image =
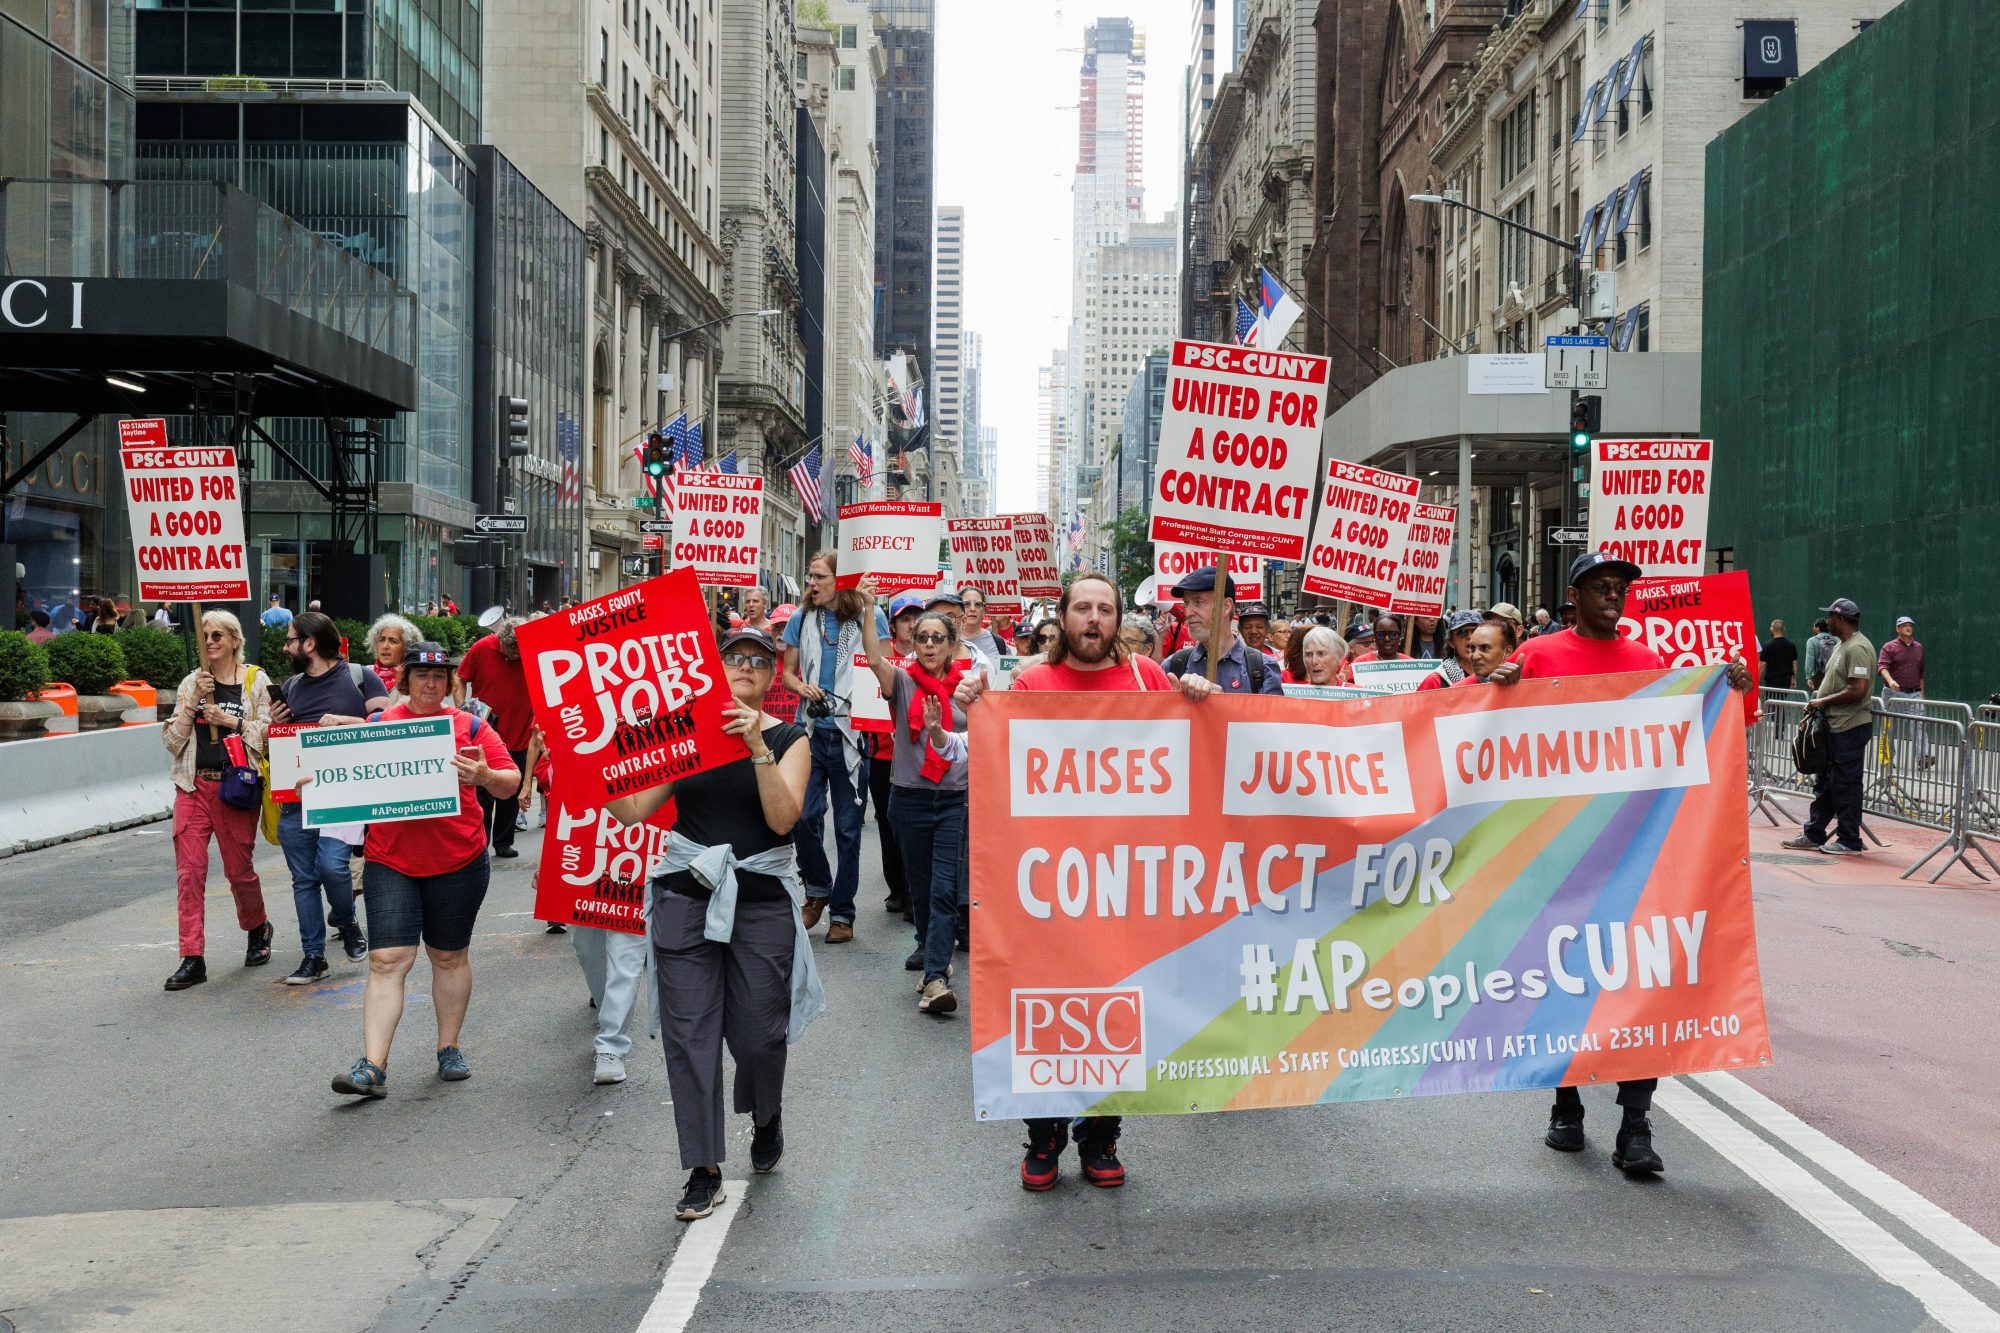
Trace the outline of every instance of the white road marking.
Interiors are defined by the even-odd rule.
[[[1758,1126],[1813,1161],[1839,1181],[1915,1231],[1986,1281],[2000,1287],[2000,1247],[1907,1185],[1884,1172],[1745,1083],[1726,1073],[1693,1074],[1692,1080],[1720,1097]]]
[[[748,1179],[725,1180],[725,1200],[710,1217],[682,1225],[688,1227],[674,1254],[657,1295],[639,1325],[635,1333],[681,1333],[687,1327],[717,1261],[727,1233],[747,1193]]]
[[[1951,1330],[2000,1330],[2000,1316],[1780,1150],[1689,1088],[1665,1081],[1656,1094],[1654,1102],[1705,1141],[1711,1147],[1887,1281],[1913,1294],[1940,1325]]]

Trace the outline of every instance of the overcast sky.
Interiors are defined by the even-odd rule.
[[[1076,153],[1078,77],[1083,29],[1098,16],[1131,17],[1146,40],[1145,210],[1149,221],[1178,206],[1180,92],[1187,68],[1191,0],[1141,0],[1121,5],[1088,0],[939,0],[936,204],[966,208],[965,328],[983,335],[983,418],[999,429],[1000,512],[1025,509],[1033,502],[1037,370],[1062,342],[1069,308],[1071,185]]]

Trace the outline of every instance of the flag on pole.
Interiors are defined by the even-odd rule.
[[[692,465],[700,464],[705,454],[704,433],[704,423],[698,421],[690,424],[687,430],[687,444],[689,460]]]
[[[575,502],[580,497],[580,480],[578,466],[576,437],[580,423],[564,414],[559,414],[557,443],[561,462],[559,497],[563,503]]]
[[[1302,307],[1267,269],[1261,269],[1260,290],[1260,310],[1255,345],[1265,350],[1274,350],[1278,348],[1302,312]]]
[[[732,449],[729,453],[723,456],[718,466],[721,473],[729,475],[738,475],[738,456],[736,450]]]
[[[1239,346],[1251,342],[1257,323],[1257,314],[1239,294],[1236,300],[1235,341]]]
[[[866,489],[872,482],[873,466],[872,446],[862,435],[857,434],[849,448],[850,457],[855,467],[859,484]]]
[[[788,474],[804,508],[816,526],[824,521],[819,476],[821,464],[821,451],[819,445],[814,444],[807,453],[790,468]]]
[[[902,394],[902,409],[907,428],[920,428],[924,423],[924,411],[923,392],[921,386],[912,386]]]

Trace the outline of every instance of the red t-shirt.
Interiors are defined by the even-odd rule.
[[[532,708],[521,663],[508,661],[500,652],[498,636],[488,636],[473,644],[466,652],[458,669],[458,676],[470,686],[477,698],[493,709],[492,723],[508,751],[525,752],[532,736],[534,724]]]
[[[1132,657],[1124,665],[1112,664],[1098,670],[1080,670],[1067,664],[1044,663],[1021,672],[1014,680],[1012,689],[1054,692],[1093,692],[1142,690],[1169,690],[1175,688],[1161,667],[1150,658]],[[1135,680],[1134,665],[1139,673]]]
[[[463,868],[486,851],[486,824],[474,787],[460,783],[458,815],[369,825],[366,841],[366,858],[413,877],[443,874]],[[515,770],[515,765],[495,727],[481,723],[476,737],[472,735],[473,717],[446,704],[442,712],[453,719],[456,748],[479,745],[489,768]],[[398,704],[383,712],[381,720],[392,721],[415,717],[406,704]]]
[[[1448,688],[1443,677],[1434,670],[1426,675],[1420,682],[1417,688],[1418,692]]]
[[[1667,663],[1657,652],[1621,635],[1608,640],[1586,638],[1569,629],[1558,633],[1530,638],[1507,660],[1521,664],[1521,679],[1622,673],[1666,669]]]

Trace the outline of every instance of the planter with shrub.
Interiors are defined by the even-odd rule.
[[[47,721],[61,712],[57,705],[28,698],[48,683],[50,677],[48,657],[43,646],[29,640],[25,632],[0,632],[0,741],[47,735]]]
[[[68,684],[76,691],[79,730],[118,726],[131,701],[124,696],[108,694],[109,687],[127,678],[127,664],[117,636],[78,632],[58,636],[47,643],[50,679]]]
[[[144,680],[164,696],[170,697],[190,668],[188,650],[185,641],[175,634],[145,626],[123,630],[115,637],[123,652],[129,679]]]

